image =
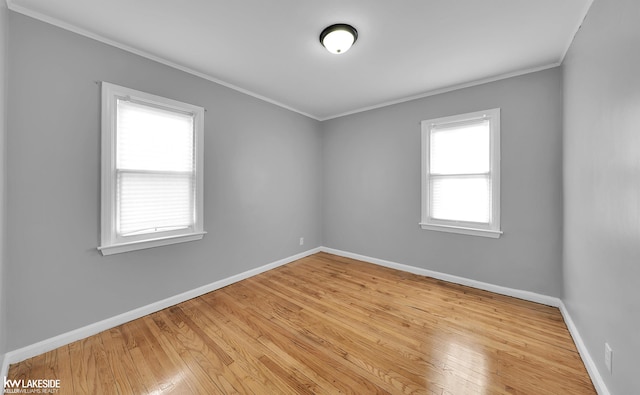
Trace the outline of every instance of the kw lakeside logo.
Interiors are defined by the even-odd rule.
[[[60,379],[9,379],[5,376],[3,381],[4,383],[3,390],[4,388],[4,394],[47,394],[58,393],[60,389]]]

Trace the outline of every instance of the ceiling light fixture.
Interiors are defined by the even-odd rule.
[[[328,51],[334,54],[341,54],[349,50],[351,46],[355,43],[358,37],[358,34],[356,29],[350,25],[346,24],[334,24],[324,29],[320,35],[320,42]]]

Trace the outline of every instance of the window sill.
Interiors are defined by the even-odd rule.
[[[199,232],[182,235],[177,235],[165,237],[146,240],[142,240],[125,243],[112,244],[98,247],[98,249],[102,254],[104,256],[142,249],[146,249],[161,246],[185,242],[194,241],[202,239],[206,232]]]
[[[501,231],[483,229],[463,227],[435,224],[420,223],[421,228],[424,230],[431,230],[452,233],[492,238],[498,238],[504,233]]]

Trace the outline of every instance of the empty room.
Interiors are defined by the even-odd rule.
[[[0,365],[4,393],[103,394],[566,394],[640,395],[640,4],[639,0],[412,0],[248,1],[0,0]]]

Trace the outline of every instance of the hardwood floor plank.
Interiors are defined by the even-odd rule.
[[[555,308],[325,253],[318,253],[33,358],[10,366],[8,379],[61,379],[61,394],[418,394],[441,395],[492,394],[548,394],[587,395],[596,393],[559,310]]]
[[[234,362],[226,353],[217,351],[219,349],[212,339],[204,333],[197,324],[192,321],[177,306],[157,313],[153,317],[154,322],[165,334],[164,338],[172,342],[172,347],[176,349],[184,362],[202,383],[206,383],[210,393],[239,393],[235,387],[238,383],[235,379],[232,384],[228,378],[234,378],[227,366]]]
[[[359,334],[352,330],[348,325],[341,329],[342,334],[340,339],[335,339],[330,343],[336,343],[345,346],[345,350],[341,350],[340,353],[346,361],[349,361],[352,365],[364,370],[376,378],[381,379],[385,382],[394,384],[394,390],[405,386],[394,378],[395,372],[390,373],[369,363],[370,358],[368,355],[371,351],[371,349],[377,346],[381,340],[376,337],[370,337],[365,330]],[[282,315],[282,311],[276,313],[281,319],[275,322],[293,322],[294,317],[290,316]],[[396,364],[394,368],[402,370],[407,375],[411,375],[414,373],[409,370],[403,370],[407,367]],[[258,299],[254,314],[259,314],[267,309],[262,308]],[[387,354],[382,354],[377,356],[381,363],[389,362]],[[293,329],[289,336],[304,333],[297,329]],[[338,319],[332,323],[339,326],[342,324]],[[307,338],[310,338],[311,331],[304,332]],[[327,344],[326,338],[322,344]],[[288,330],[285,326],[282,330]],[[297,324],[296,328],[301,328]],[[417,374],[415,378],[419,380]],[[360,335],[367,334],[365,337]],[[316,347],[319,345],[312,345]]]
[[[311,366],[316,370],[323,371],[323,366],[327,365],[330,369],[326,373],[326,377],[340,376],[340,380],[345,382],[347,393],[358,393],[357,389],[361,389],[366,393],[388,393],[375,385],[365,380],[357,374],[349,370],[347,366],[340,366],[348,362],[339,355],[331,354],[324,358],[319,349],[310,346],[305,342],[301,342],[299,336],[280,335],[277,327],[273,327],[270,321],[263,322],[253,311],[246,311],[243,307],[235,308],[228,306],[233,303],[233,298],[228,298],[222,293],[217,293],[214,300],[210,293],[208,298],[203,298],[209,305],[211,311],[230,318],[245,335],[244,338],[249,337],[263,343],[265,338],[277,345],[281,350],[290,351],[293,346],[296,351],[296,358],[298,362]],[[242,310],[241,314],[236,312]]]
[[[186,302],[181,306],[184,312],[211,338],[217,340],[218,346],[224,349],[226,353],[234,359],[233,363],[227,366],[231,375],[226,377],[231,378],[234,386],[240,393],[247,394],[253,393],[260,394],[268,387],[268,379],[253,368],[252,363],[257,363],[259,353],[254,350],[255,341],[246,340],[241,331],[229,325],[225,325],[223,330],[217,323],[215,318],[210,319],[207,306],[203,312],[197,307],[201,304],[206,306],[199,298]],[[204,358],[203,363],[210,365],[206,370],[214,369],[213,375],[218,375],[220,370],[210,364],[215,360],[215,356],[209,355],[210,351],[205,347],[202,357]]]
[[[162,378],[158,379],[150,365],[156,366],[155,361],[147,361],[143,352],[136,339],[132,333],[133,327],[132,323],[127,323],[116,328],[120,333],[122,341],[123,356],[126,360],[126,354],[128,354],[140,380],[140,385],[145,387],[149,393],[161,393],[166,390],[172,388],[169,382],[165,382]],[[128,377],[133,380],[133,375]]]
[[[92,384],[87,382],[88,378],[87,367],[88,363],[87,359],[93,359],[89,353],[83,351],[85,339],[79,341],[69,344],[69,356],[72,375],[72,379],[74,391],[73,394],[86,394],[91,393],[88,387]]]
[[[55,350],[55,359],[52,354],[47,360],[47,366],[46,379],[60,379],[60,391],[69,392],[73,392],[73,381],[71,369],[71,362],[70,360],[69,345],[63,346]]]
[[[30,375],[32,363],[33,358],[30,358],[23,361],[18,364],[13,364],[9,366],[7,378],[14,380],[26,380],[32,377]]]
[[[334,332],[331,337],[320,341],[324,347],[329,347],[333,344],[345,345],[358,343],[362,341],[352,339],[360,333],[366,333],[370,327],[368,326],[363,329],[353,330],[350,326],[354,324],[353,317],[349,317],[349,314],[331,321],[329,327],[323,327],[322,321],[314,321],[313,316],[305,314],[307,312],[302,312],[301,321],[295,324],[303,328],[307,322],[313,328],[323,328],[321,332],[325,335],[332,332],[332,327],[337,327],[342,329]],[[426,370],[431,370],[430,375],[432,383],[436,381],[436,377],[443,375],[437,368],[430,364],[426,364],[424,359],[417,357],[407,359],[404,368],[410,371],[415,369],[416,373],[424,374]],[[384,346],[386,342],[382,340],[386,334],[379,338],[373,338],[369,337],[369,343],[364,345],[364,349],[376,349]],[[347,351],[343,349],[333,351],[341,354],[350,355],[352,359],[354,354],[362,353],[362,347],[358,350],[352,348]],[[373,374],[381,373],[360,360],[354,362],[364,369],[371,370]],[[398,362],[402,362],[402,358],[395,358],[393,363],[388,362],[389,365],[398,365]],[[381,354],[394,354],[395,349],[391,348],[386,350]],[[324,313],[319,313],[323,321],[328,320]],[[350,325],[340,326],[344,324],[343,319],[344,321],[351,320]],[[308,306],[312,301],[304,301]],[[290,317],[286,320],[291,321],[293,317]],[[344,336],[350,333],[350,338]],[[289,285],[285,289],[292,289]],[[380,321],[373,320],[376,322],[380,325]],[[378,355],[376,359],[382,359]],[[394,343],[396,349],[398,344]],[[406,358],[407,354],[401,356]],[[422,380],[417,379],[418,383]],[[399,353],[396,357],[400,357]]]
[[[32,358],[31,369],[29,373],[29,378],[41,379],[44,378],[46,361],[47,354],[55,353],[52,350],[51,352],[43,354],[37,356]]]
[[[149,392],[145,386],[144,381],[136,368],[130,355],[127,351],[122,335],[118,327],[99,333],[107,356],[108,365],[111,367],[114,378],[114,385],[120,394],[141,394]]]
[[[161,391],[175,391],[179,393],[201,393],[198,385],[195,385],[190,376],[190,372],[188,368],[180,363],[176,351],[171,347],[163,347],[163,339],[152,331],[149,315],[131,322],[133,326],[132,333],[136,339],[144,358],[154,375],[162,384]]]
[[[367,270],[367,276],[358,276],[363,272],[355,269],[352,274],[339,272],[339,267],[330,263],[322,266],[315,265],[314,270],[326,270],[326,274],[335,273],[331,278],[337,280],[330,285],[337,285],[341,279],[345,278],[357,285],[360,290],[364,290],[371,296],[375,298],[374,292],[382,292],[392,300],[412,300],[405,292],[406,284],[393,279],[399,272],[380,267],[375,269],[386,275],[382,277],[372,277]],[[456,308],[466,309],[466,313],[476,314],[480,317],[486,317],[485,322],[492,324],[494,320],[495,307],[483,302],[489,297],[494,300],[496,295],[490,293],[480,294],[478,290],[454,284],[442,283],[440,293],[447,296],[438,300],[438,302],[446,301],[450,308]],[[535,320],[536,316],[529,310],[524,309],[523,314],[517,314],[515,309],[511,309],[509,316],[501,317],[500,322],[508,323],[513,322],[519,326],[523,321],[529,324],[536,324],[535,330],[541,330],[549,321],[547,316],[542,320]],[[416,293],[420,298],[427,297],[433,297],[434,293]],[[372,283],[376,287],[362,287],[363,282]],[[568,337],[568,333],[561,338],[564,342]],[[466,304],[473,304],[473,309],[467,308]],[[452,287],[452,291],[446,292],[446,287]],[[551,329],[555,331],[558,327],[556,323]],[[545,333],[545,337],[549,335]]]
[[[174,371],[180,367],[183,374],[182,379],[188,388],[198,394],[205,394],[222,393],[221,389],[205,374],[195,360],[191,357],[186,349],[176,338],[174,333],[168,328],[161,315],[161,311],[142,318],[145,325],[148,330],[148,334],[158,341],[158,345],[167,356],[167,360],[173,367],[167,369]]]
[[[253,332],[250,327],[239,325],[230,314],[225,314],[221,313],[207,303],[203,297],[190,301],[198,305],[199,310],[204,317],[208,317],[212,322],[225,323],[220,325],[225,328],[225,342],[232,347],[240,358],[236,358],[237,361],[241,361],[245,379],[243,381],[249,380],[248,383],[253,386],[250,388],[257,394],[266,393],[282,393],[282,387],[286,385],[276,378],[271,376],[265,369],[264,365],[260,363],[259,359],[268,351],[262,347],[258,339],[260,335]]]
[[[522,322],[511,321],[508,315],[496,320],[483,313],[478,315],[475,310],[480,310],[481,306],[465,307],[461,309],[455,306],[447,308],[445,311],[431,309],[431,314],[442,315],[444,320],[449,324],[450,328],[459,328],[465,331],[480,331],[490,334],[489,339],[498,339],[499,342],[512,342],[518,346],[524,348],[535,356],[540,349],[546,349],[549,341],[539,341],[535,327],[533,330],[529,329],[523,330],[522,327],[531,328],[528,326],[522,326]],[[475,320],[470,320],[474,325],[466,325],[461,326],[460,323],[465,323],[469,321],[459,321],[460,316],[468,317],[471,316]],[[387,306],[384,310],[380,309],[378,312],[386,315],[395,308]],[[504,329],[506,324],[513,323],[506,332]],[[340,293],[342,301],[345,301],[345,292]],[[573,359],[578,355],[572,356],[567,353],[567,358]],[[314,277],[310,275],[305,278],[305,280]],[[359,304],[366,304],[366,302],[362,302]],[[315,282],[314,286],[319,285]],[[347,293],[346,298],[350,297]],[[350,305],[354,304],[347,302]]]

